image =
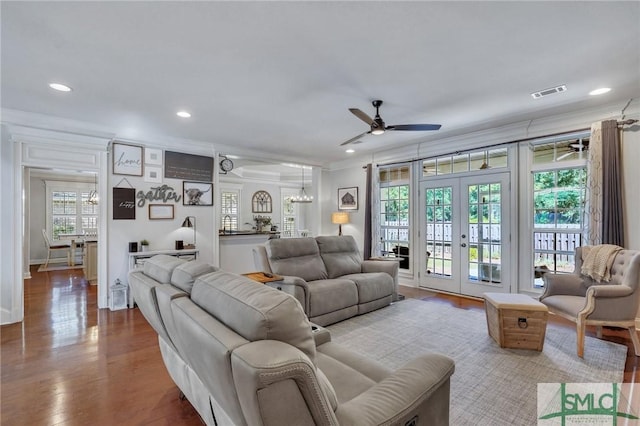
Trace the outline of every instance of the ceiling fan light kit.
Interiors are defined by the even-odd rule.
[[[365,113],[359,109],[355,108],[349,108],[350,112],[370,126],[370,130],[348,140],[342,143],[341,146],[353,143],[357,143],[359,139],[367,134],[379,135],[383,134],[388,130],[411,131],[426,131],[439,130],[441,126],[440,124],[416,124],[394,125],[387,126],[379,114],[379,109],[383,102],[382,100],[373,100],[372,104],[376,110],[376,114],[374,120]]]

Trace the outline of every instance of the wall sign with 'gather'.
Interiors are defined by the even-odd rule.
[[[182,195],[175,192],[174,188],[165,184],[161,186],[156,187],[152,187],[146,192],[142,190],[138,191],[136,195],[138,207],[144,207],[146,202],[161,201],[165,203],[168,201],[174,201],[172,202],[177,203],[182,199]]]

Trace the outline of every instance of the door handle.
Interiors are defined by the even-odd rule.
[[[467,246],[466,243],[461,243],[461,247],[466,247]]]

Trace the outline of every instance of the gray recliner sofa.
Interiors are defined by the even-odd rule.
[[[219,270],[201,261],[189,262],[160,254],[148,260],[142,269],[129,273],[129,282],[140,310],[158,334],[162,356],[171,377],[199,413],[207,425],[258,425],[270,426],[293,425],[449,425],[450,376],[455,369],[451,358],[435,354],[419,356],[394,372],[332,342],[328,331],[309,322],[298,301],[288,294],[250,280],[245,277]]]
[[[311,321],[320,325],[327,325],[387,306],[398,298],[398,263],[393,261],[363,260],[354,238],[350,236],[317,236],[319,237],[275,239],[269,240],[263,245],[255,247],[253,251],[255,265],[258,270],[284,276],[284,280],[270,285],[294,296],[300,302]]]

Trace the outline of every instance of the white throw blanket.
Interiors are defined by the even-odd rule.
[[[624,248],[616,245],[602,244],[604,245],[588,246],[582,246],[582,257],[583,263],[581,269],[581,274],[589,276],[598,282],[606,281],[607,283],[610,279],[610,271],[615,257],[618,252]]]

